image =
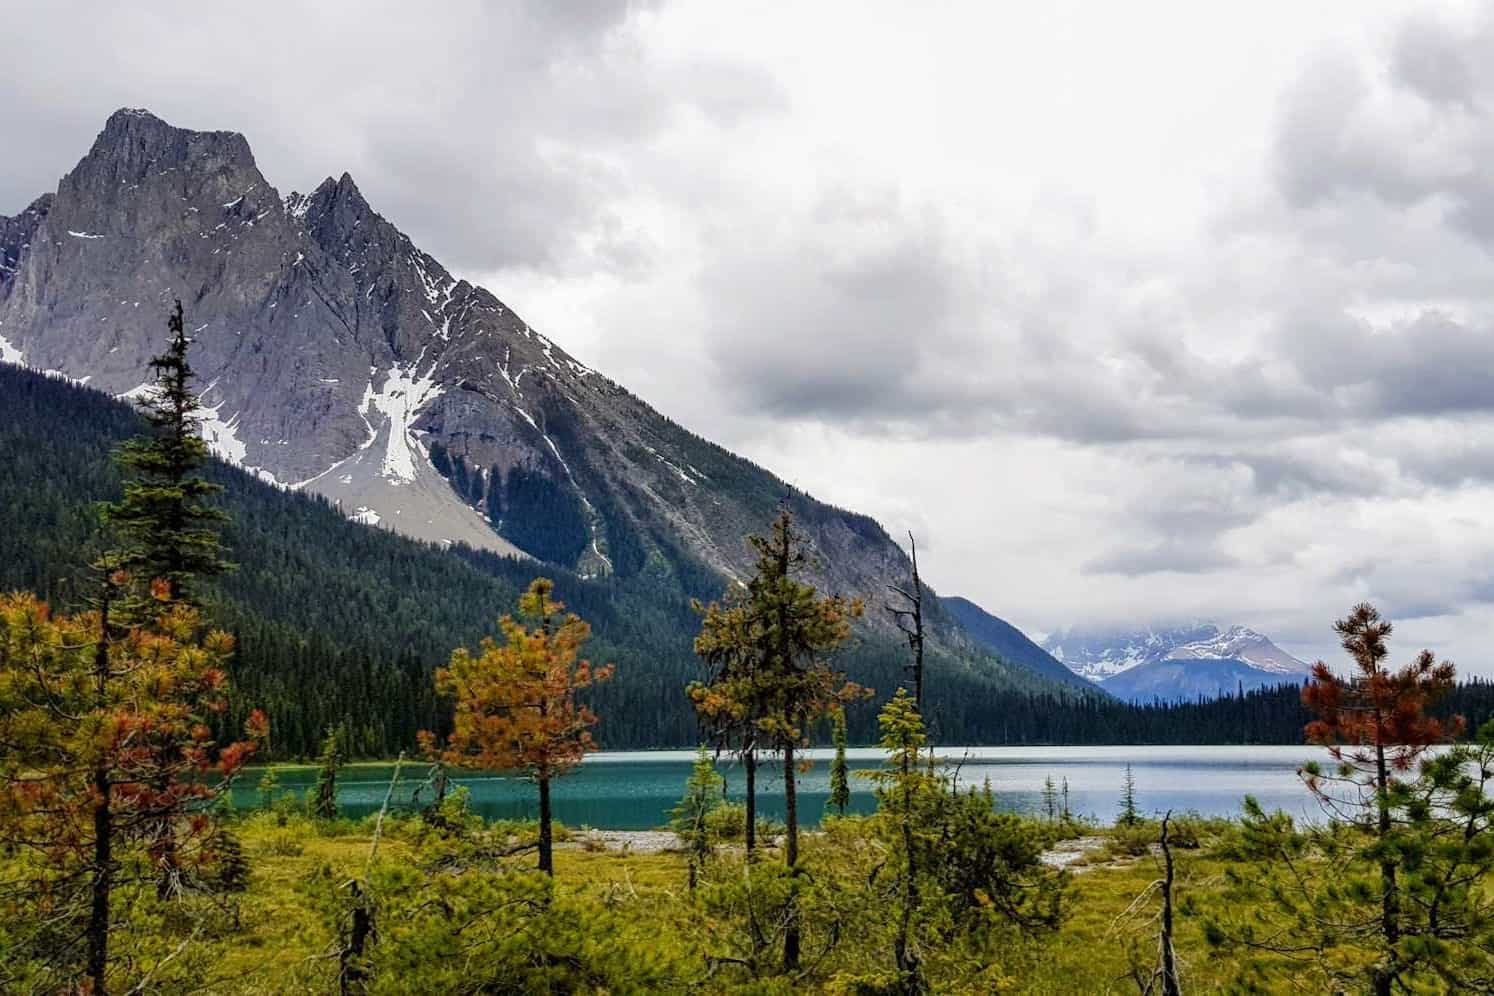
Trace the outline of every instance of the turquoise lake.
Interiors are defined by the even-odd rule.
[[[1070,747],[940,748],[940,755],[959,770],[960,783],[977,787],[989,778],[999,809],[1038,814],[1045,778],[1068,779],[1070,807],[1075,814],[1109,822],[1116,814],[1126,763],[1132,764],[1138,806],[1145,814],[1170,810],[1224,816],[1237,815],[1243,796],[1253,794],[1268,810],[1280,808],[1302,819],[1319,813],[1295,772],[1305,760],[1325,757],[1322,751],[1306,746]],[[554,783],[555,816],[567,825],[611,829],[651,829],[666,823],[668,811],[680,797],[694,754],[689,751],[601,752],[591,756],[572,773]],[[469,788],[474,808],[487,818],[532,818],[536,816],[535,787],[522,777],[454,771],[452,782]],[[362,764],[346,768],[339,783],[339,802],[345,813],[356,817],[376,811],[387,793],[394,765]],[[828,750],[809,751],[814,766],[797,777],[802,819],[818,822],[828,793]],[[759,768],[759,810],[769,816],[783,816],[782,763],[767,758]],[[403,808],[430,800],[426,764],[405,762],[393,797]],[[314,768],[294,768],[279,772],[281,790],[303,794],[315,780]],[[236,785],[233,802],[242,809],[256,806],[259,770],[251,770]],[[733,798],[740,798],[743,780],[741,766],[724,757],[719,766]],[[873,748],[847,752],[853,771],[879,767],[883,755]],[[864,812],[875,807],[869,784],[852,776],[853,809]]]

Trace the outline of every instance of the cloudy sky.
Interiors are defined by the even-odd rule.
[[[282,193],[349,170],[375,207],[458,273],[486,285],[561,344],[685,424],[765,464],[821,498],[875,514],[892,532],[916,531],[930,580],[944,593],[963,593],[1030,631],[1193,617],[1254,625],[1300,656],[1337,656],[1329,624],[1355,601],[1371,598],[1397,621],[1401,653],[1429,644],[1468,670],[1494,674],[1494,13],[1474,4],[1408,8],[1403,2],[1181,3],[442,3],[439,16],[410,3],[96,4],[0,2],[4,45],[0,213],[16,212],[76,162],[116,106],[146,106],[177,125],[243,131]]]

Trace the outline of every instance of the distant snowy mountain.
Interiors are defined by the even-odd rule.
[[[1122,698],[1137,700],[1194,698],[1273,684],[1309,674],[1310,666],[1277,647],[1268,637],[1244,626],[1236,625],[1223,629],[1212,623],[1197,621],[1174,627],[1150,627],[1128,632],[1110,632],[1067,629],[1048,636],[1042,647],[1076,673]]]
[[[1184,659],[1169,658],[1158,661],[1151,661],[1112,676],[1100,683],[1100,687],[1118,699],[1138,703],[1193,701],[1275,686],[1304,679],[1307,675],[1263,670],[1237,659],[1204,658]]]
[[[1311,666],[1278,648],[1269,638],[1245,626],[1235,625],[1211,637],[1193,641],[1177,647],[1168,653],[1167,660],[1231,659],[1243,661],[1255,669],[1276,674],[1307,674]]]
[[[1185,625],[1162,628],[1147,628],[1128,632],[1092,631],[1070,628],[1050,635],[1041,645],[1045,650],[1075,673],[1095,683],[1149,661],[1162,660],[1179,647],[1215,638],[1221,633],[1217,626],[1203,622],[1194,622]]]

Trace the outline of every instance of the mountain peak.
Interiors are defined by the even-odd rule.
[[[246,138],[236,131],[197,131],[173,126],[147,109],[139,108],[121,108],[110,115],[87,156],[79,166],[80,170],[91,160],[106,160],[120,163],[140,174],[148,167],[157,165],[164,170],[181,165],[191,156],[229,162],[241,167],[254,168],[254,159]]]
[[[751,568],[741,533],[770,521],[785,491],[811,538],[827,587],[868,596],[908,570],[907,557],[874,522],[818,504],[761,469],[684,430],[566,353],[484,289],[459,281],[370,206],[349,173],[283,199],[257,168],[242,134],[179,129],[145,110],[124,109],[111,116],[91,150],[62,181],[44,217],[38,211],[0,231],[8,272],[0,284],[3,356],[82,379],[95,388],[128,395],[142,385],[159,342],[159,318],[174,296],[189,300],[195,367],[202,378],[203,432],[214,452],[273,481],[318,492],[361,521],[386,526],[416,538],[526,554],[583,575],[672,572],[696,594]],[[27,250],[33,231],[47,252]]]

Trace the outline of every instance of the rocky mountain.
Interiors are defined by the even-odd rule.
[[[1247,689],[1307,676],[1311,667],[1279,648],[1267,637],[1247,627],[1236,625],[1223,629],[1210,622],[1193,622],[1177,626],[1144,628],[1128,632],[1108,632],[1071,629],[1052,634],[1044,642],[1042,647],[1073,671],[1119,697],[1135,700],[1185,699],[1231,692],[1244,685]]]
[[[1117,698],[1134,703],[1177,702],[1215,699],[1223,695],[1303,681],[1307,674],[1262,670],[1240,659],[1220,658],[1169,658],[1147,662],[1114,675],[1100,683],[1100,687]]]
[[[957,596],[944,596],[939,600],[970,637],[984,649],[1008,662],[1022,667],[1038,675],[1071,687],[1094,687],[1070,670],[1014,626],[1002,619],[991,614],[970,600]]]
[[[185,305],[204,408],[204,433],[216,453],[274,483],[327,496],[354,518],[426,540],[452,542],[559,564],[585,576],[654,574],[683,581],[742,576],[751,562],[743,535],[764,528],[781,500],[790,504],[818,550],[825,585],[849,594],[878,594],[887,578],[907,576],[907,558],[872,519],[815,502],[766,471],[679,427],[602,374],[578,362],[483,288],[456,278],[368,204],[350,175],[327,179],[312,192],[282,195],[260,172],[242,134],[178,129],[141,109],[113,113],[87,155],[47,194],[13,217],[0,217],[0,359],[62,374],[119,396],[145,388],[147,362],[163,343],[165,315],[174,297]]]

